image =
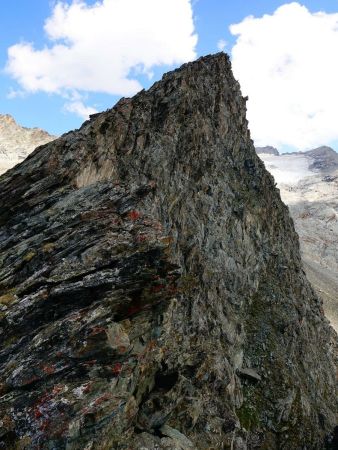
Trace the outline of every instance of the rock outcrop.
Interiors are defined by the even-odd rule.
[[[7,114],[4,115],[0,114],[0,175],[17,164],[21,162],[37,147],[57,138],[38,128],[28,128],[22,127],[16,123],[13,117]]]
[[[267,168],[274,177],[280,190],[282,199],[289,207],[291,215],[294,220],[296,230],[300,237],[301,253],[306,273],[311,283],[324,302],[324,310],[334,328],[338,331],[338,153],[328,147],[323,146],[313,150],[277,156],[263,154],[256,149]]]
[[[0,302],[1,306],[0,437],[3,448],[46,449],[168,449],[321,449],[334,426],[336,409],[334,367],[331,354],[332,331],[323,314],[322,305],[305,277],[300,259],[298,239],[289,213],[262,162],[257,158],[247,127],[245,102],[233,77],[228,57],[223,52],[182,66],[133,98],[120,100],[113,109],[91,117],[80,129],[36,150],[22,163],[0,178]]]

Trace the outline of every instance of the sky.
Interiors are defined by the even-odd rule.
[[[224,51],[230,55],[235,76],[240,82],[243,94],[248,96],[248,116],[251,135],[257,146],[272,145],[283,151],[305,150],[322,145],[329,145],[338,150],[338,129],[336,115],[338,100],[338,0],[291,2],[270,0],[13,0],[0,2],[0,114],[11,114],[22,126],[43,128],[52,134],[58,135],[78,127],[90,114],[110,108],[122,97],[132,96],[142,88],[148,88],[166,72],[203,55]]]

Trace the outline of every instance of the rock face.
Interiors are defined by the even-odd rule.
[[[307,152],[302,152],[277,156],[262,154],[256,149],[267,168],[271,172],[278,184],[283,201],[288,205],[295,224],[296,230],[300,237],[301,253],[307,275],[313,286],[324,301],[325,312],[334,327],[338,332],[338,154],[332,149],[324,146]]]
[[[3,448],[46,449],[182,449],[322,449],[325,438],[334,427],[336,407],[334,368],[330,347],[332,332],[323,314],[322,305],[302,271],[298,240],[286,206],[282,203],[270,174],[256,155],[245,118],[245,104],[225,53],[204,57],[164,76],[160,82],[130,99],[121,99],[113,109],[94,116],[80,128],[35,151],[21,164],[2,176],[0,183],[0,278],[1,298],[0,435]]]
[[[53,140],[57,138],[40,129],[36,128],[31,129],[23,127],[17,124],[12,116],[8,115],[0,115],[0,175],[15,165],[21,162],[37,147]]]

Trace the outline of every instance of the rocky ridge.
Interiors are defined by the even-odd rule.
[[[161,81],[130,99],[121,99],[113,109],[91,117],[80,129],[34,151],[24,162],[0,177],[0,332],[1,345],[0,388],[0,440],[3,448],[46,449],[167,449],[322,449],[334,426],[336,413],[335,376],[330,346],[334,336],[322,311],[322,305],[303,273],[298,240],[287,207],[282,203],[273,179],[257,156],[247,128],[245,101],[233,77],[228,57],[223,53],[199,59],[165,75]]]
[[[4,115],[0,114],[0,175],[15,165],[21,162],[37,147],[53,140],[57,138],[38,128],[28,128],[22,127],[16,123],[13,117],[7,114]]]
[[[328,147],[323,146],[313,150],[276,156],[261,153],[260,148],[256,149],[268,169],[276,179],[283,201],[288,205],[295,224],[296,230],[300,237],[301,253],[307,275],[313,286],[324,302],[324,307],[326,314],[334,328],[338,331],[338,153]]]

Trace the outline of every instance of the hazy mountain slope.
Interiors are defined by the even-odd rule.
[[[120,100],[114,108],[91,118],[82,127],[41,148],[0,178],[0,390],[0,440],[3,448],[89,450],[168,450],[321,449],[334,424],[337,405],[335,390],[335,370],[331,354],[331,339],[335,336],[322,311],[322,305],[302,270],[298,238],[288,211],[274,186],[274,182],[255,152],[247,126],[245,101],[231,71],[230,60],[224,53],[199,59],[163,76],[162,80],[132,98]]]
[[[0,174],[1,174],[24,160],[36,147],[47,143],[56,138],[57,137],[51,135],[44,131],[38,128],[29,129],[18,125],[10,115],[0,115]]]
[[[324,306],[327,316],[338,331],[338,154],[328,147],[321,147],[307,152],[287,154],[283,154],[278,156],[257,150],[266,167],[273,175],[280,189],[282,198],[289,207],[295,223],[296,230],[300,236],[301,252],[307,274],[311,282],[319,294],[324,300]]]

